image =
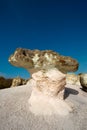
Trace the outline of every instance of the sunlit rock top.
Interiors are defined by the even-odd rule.
[[[15,54],[12,54],[9,58],[9,62],[13,65],[18,67],[22,67],[28,70],[32,73],[38,70],[51,68],[55,68],[54,67],[58,69],[62,72],[66,73],[68,72],[72,72],[77,70],[79,65],[77,61],[78,60],[76,60],[72,58],[67,56],[63,56],[59,54],[58,53],[51,50],[42,50],[44,51],[36,50],[31,50],[27,49],[17,48],[14,53]]]

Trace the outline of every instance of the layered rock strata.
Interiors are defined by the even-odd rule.
[[[27,85],[32,86],[32,90],[31,97],[29,99],[29,108],[31,111],[33,113],[37,115],[45,114],[48,115],[55,114],[66,115],[73,110],[72,109],[63,99],[64,99],[64,93],[66,82],[66,75],[62,73],[59,71],[57,70],[59,69],[53,68],[55,69],[50,69],[46,71],[39,71],[33,74],[32,73],[32,78],[27,84]]]
[[[62,73],[55,68],[54,69],[50,69],[46,71],[41,70],[43,71],[39,71],[36,73],[32,74],[32,78],[31,81],[34,82],[36,90],[37,89],[39,89],[37,90],[48,96],[58,96],[60,92],[64,90],[65,89],[66,81],[66,75]]]

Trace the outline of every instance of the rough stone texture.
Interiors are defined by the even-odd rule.
[[[10,87],[12,83],[12,79],[7,79],[1,76],[0,77],[0,89],[9,88]]]
[[[37,73],[32,74],[32,79],[28,82],[27,86],[28,84],[32,86],[33,86],[32,89],[31,97],[29,99],[29,104],[31,112],[37,115],[50,115],[54,113],[55,114],[65,115],[70,114],[68,113],[72,111],[72,108],[66,103],[65,102],[63,99],[64,99],[65,88],[66,82],[66,75],[60,72],[58,69],[54,68],[55,69],[50,69],[46,71],[40,70],[42,71],[35,72]]]
[[[21,77],[15,77],[17,78],[13,78],[11,86],[12,87],[23,85],[25,85],[26,84],[28,80],[20,78]]]
[[[73,73],[74,74],[66,74],[66,82],[67,84],[76,85],[80,85],[80,76]]]
[[[3,89],[17,86],[24,85],[29,81],[27,80],[31,80],[29,79],[24,79],[20,77],[12,78],[7,79],[1,76],[0,77],[0,89]]]
[[[53,68],[55,67],[60,70],[60,71],[65,73],[68,72],[76,71],[77,70],[79,65],[77,61],[78,60],[76,60],[72,58],[67,56],[63,56],[51,50],[39,51],[41,50],[31,50],[19,48],[17,48],[15,52],[9,57],[9,62],[13,65],[18,67],[22,67],[28,70],[31,74],[36,71],[44,69]]]
[[[83,89],[83,90],[87,91],[87,73],[85,74],[81,74],[80,77],[80,82]]]
[[[59,93],[65,89],[66,81],[66,75],[62,73],[55,68],[54,69],[50,69],[46,71],[40,70],[42,71],[35,72],[37,73],[32,74],[32,78],[30,82],[29,80],[29,83],[32,82],[31,84],[33,84],[33,89],[38,89],[38,91],[39,91],[46,95],[51,96],[58,96]]]

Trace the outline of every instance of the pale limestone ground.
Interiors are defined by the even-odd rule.
[[[31,94],[31,86],[24,85],[26,86],[23,86],[12,88],[1,90],[0,91],[0,130],[87,130],[87,93],[83,92],[80,88],[80,86],[68,85],[66,85],[66,89],[65,100],[66,102],[70,102],[70,104],[74,104],[74,111],[71,113],[65,116],[58,115],[54,114],[50,116],[46,116],[40,115],[42,116],[36,116],[29,110],[29,106],[28,101]],[[45,107],[47,107],[46,105]]]

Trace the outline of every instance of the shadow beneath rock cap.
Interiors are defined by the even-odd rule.
[[[77,95],[79,92],[76,90],[71,88],[67,88],[66,86],[64,94],[64,99],[66,99],[71,93],[73,95]]]
[[[87,92],[87,88],[80,88],[82,91]]]

